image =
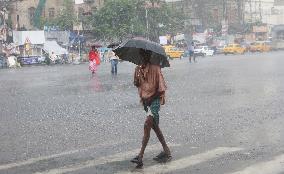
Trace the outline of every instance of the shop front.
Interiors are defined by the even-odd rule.
[[[13,40],[18,46],[19,51],[18,60],[22,65],[38,64],[43,62],[46,59],[43,55],[43,49],[45,41],[44,31],[13,31]]]
[[[267,25],[263,25],[261,26],[253,26],[253,33],[255,36],[255,40],[258,41],[267,41],[269,36],[268,32],[269,33],[268,27]]]

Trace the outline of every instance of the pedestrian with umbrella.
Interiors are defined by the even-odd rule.
[[[92,73],[93,76],[96,73],[98,65],[100,65],[100,56],[95,46],[92,46],[92,47],[89,53],[89,69]]]
[[[144,152],[148,143],[150,136],[151,129],[153,129],[163,147],[163,151],[153,159],[159,162],[166,162],[172,159],[170,150],[165,140],[162,132],[159,126],[159,117],[160,105],[165,105],[165,97],[166,85],[161,70],[161,68],[170,66],[165,52],[163,48],[159,44],[149,41],[142,39],[131,39],[126,42],[122,44],[114,50],[116,54],[120,59],[132,62],[138,65],[135,70],[134,77],[134,85],[138,88],[138,92],[145,111],[147,115],[146,120],[144,126],[144,133],[141,150],[137,156],[130,161],[136,163],[138,168],[143,167],[143,158]]]

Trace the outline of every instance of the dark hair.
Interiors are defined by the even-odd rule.
[[[150,61],[150,57],[151,59],[152,52],[148,50],[140,49],[140,51],[139,51],[142,57],[143,57],[143,61],[145,61],[142,63],[149,63]]]
[[[152,54],[152,52],[148,50],[140,49],[140,53],[143,57],[144,58],[150,58]]]

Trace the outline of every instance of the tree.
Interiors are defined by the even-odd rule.
[[[73,29],[73,25],[74,21],[77,22],[74,12],[73,0],[64,0],[64,7],[58,16],[54,19],[48,21],[46,22],[50,25],[53,25],[58,27],[63,30],[71,30]]]
[[[168,7],[166,3],[163,3],[158,0],[154,0],[150,1],[151,5],[145,7],[146,1],[144,0],[109,0],[105,2],[105,6],[96,12],[92,18],[92,23],[94,27],[94,32],[101,38],[108,39],[115,38],[119,40],[130,35],[133,36],[148,36],[152,40],[157,41],[160,34],[164,34],[170,32],[177,32],[178,30],[182,31],[183,26],[183,22],[179,22],[182,17],[182,12],[173,11]],[[154,5],[156,2],[157,6]],[[147,18],[146,15],[146,10],[147,12]]]
[[[111,0],[107,1],[106,0],[104,7],[103,7],[94,14],[93,18],[92,23],[95,29],[93,30],[102,38],[108,39],[113,38],[120,39],[128,34],[130,34],[134,29],[134,25],[133,27],[132,23],[135,19],[135,14],[134,1],[129,0],[109,1]]]

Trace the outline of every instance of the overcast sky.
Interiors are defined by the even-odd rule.
[[[169,2],[179,1],[181,0],[166,0],[164,1]]]

